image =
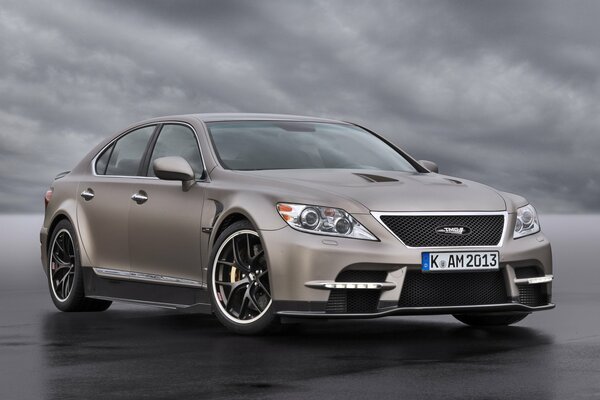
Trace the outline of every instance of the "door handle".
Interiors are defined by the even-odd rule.
[[[134,201],[138,204],[142,204],[146,202],[148,200],[148,196],[146,192],[141,190],[139,192],[132,195],[131,198]]]
[[[80,194],[81,196],[84,200],[89,201],[93,199],[95,195],[93,190],[90,188],[89,188],[85,190]]]

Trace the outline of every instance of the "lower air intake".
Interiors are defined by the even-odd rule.
[[[326,313],[372,313],[377,311],[381,290],[363,289],[333,289],[331,291],[329,299],[326,306]]]
[[[430,307],[499,304],[509,302],[502,271],[480,272],[443,273],[426,273],[414,271],[407,271],[399,302],[399,307]]]
[[[518,285],[519,293],[519,302],[525,305],[534,307],[548,304],[548,297],[545,292],[543,285],[537,284],[533,285]]]

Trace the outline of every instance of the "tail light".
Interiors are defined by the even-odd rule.
[[[53,192],[53,188],[51,188],[47,190],[45,194],[44,199],[45,208],[47,208],[48,205],[52,198]]]

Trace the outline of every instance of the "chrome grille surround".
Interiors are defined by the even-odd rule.
[[[508,212],[504,211],[498,211],[494,212],[370,212],[389,232],[408,248],[427,248],[427,249],[460,247],[463,248],[497,248],[502,246],[506,236],[509,216]],[[496,244],[476,245],[463,244],[439,245],[427,245],[419,246],[411,245],[400,238],[396,232],[386,224],[382,218],[387,216],[394,217],[440,217],[440,219],[447,217],[467,217],[490,216],[502,216],[503,220],[502,231],[500,235],[499,240]],[[415,232],[418,236],[418,227]]]

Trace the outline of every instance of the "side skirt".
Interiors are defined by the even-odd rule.
[[[96,274],[92,267],[82,267],[84,287],[86,297],[108,300],[131,302],[174,309],[185,308],[192,308],[196,311],[209,314],[213,312],[208,292],[205,288],[180,286],[169,284],[153,283],[124,279],[103,277]]]

